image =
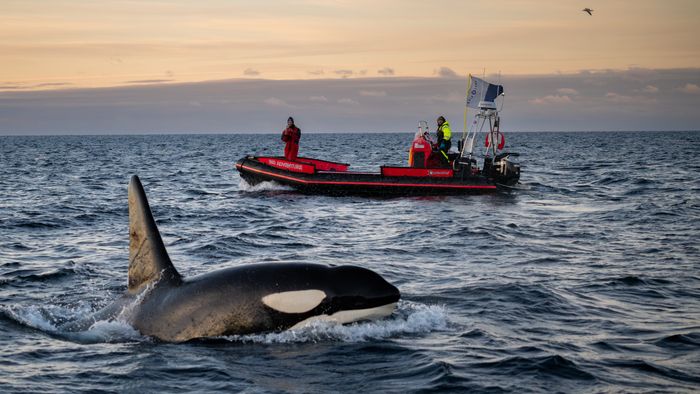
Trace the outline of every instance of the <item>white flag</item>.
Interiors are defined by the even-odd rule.
[[[470,87],[467,95],[466,106],[472,108],[479,108],[479,103],[483,101],[493,102],[499,95],[503,93],[503,86],[491,84],[479,78],[474,77],[470,75]]]

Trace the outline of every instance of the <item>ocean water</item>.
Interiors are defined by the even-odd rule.
[[[513,133],[507,135],[509,150],[521,153],[522,175],[519,190],[501,194],[445,197],[380,198],[308,196],[270,183],[250,188],[234,170],[235,161],[247,153],[278,154],[283,150],[278,135],[192,135],[0,137],[0,392],[185,392],[200,391],[317,393],[330,392],[700,392],[700,186],[700,132],[628,133]],[[125,290],[128,259],[127,183],[132,173],[140,175],[174,265],[185,277],[239,264],[285,261],[359,265],[379,272],[403,292],[397,313],[385,320],[342,326],[319,324],[296,331],[206,339],[182,344],[160,343],[140,334],[123,321],[99,322],[84,333],[60,332],[59,325],[97,311]],[[404,164],[412,134],[304,134],[301,144],[302,155],[351,163],[354,170],[374,170],[381,164]]]

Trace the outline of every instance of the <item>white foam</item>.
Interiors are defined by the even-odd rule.
[[[277,333],[224,336],[224,338],[233,342],[247,342],[271,344],[276,343],[296,343],[330,341],[337,341],[354,343],[400,336],[406,334],[428,333],[447,329],[448,325],[447,313],[444,307],[435,305],[426,305],[405,301],[401,301],[396,312],[390,317],[386,319],[356,323],[348,325],[343,325],[329,321],[317,320],[297,329],[293,329]]]
[[[288,191],[293,190],[292,188],[278,183],[273,181],[265,181],[255,185],[251,185],[247,183],[244,179],[241,179],[239,185],[239,190],[246,192],[276,191]]]
[[[67,338],[83,343],[113,343],[149,341],[150,339],[143,336],[126,321],[117,319],[109,321],[97,321],[86,331],[62,333]]]
[[[156,282],[152,282],[147,285],[135,298],[125,305],[122,308],[113,319],[96,321],[88,329],[84,331],[64,333],[65,336],[80,342],[92,343],[146,341],[150,339],[140,334],[131,324],[131,319],[135,307],[141,303],[143,299],[155,286]]]
[[[144,341],[151,340],[143,336],[129,324],[131,313],[135,305],[141,301],[141,295],[123,307],[115,318],[95,322],[87,330],[79,331],[66,331],[61,329],[61,325],[68,322],[80,320],[99,311],[101,307],[82,302],[73,306],[62,306],[54,305],[19,307],[11,307],[5,309],[10,317],[21,324],[61,337],[77,342],[88,343],[123,342]]]
[[[54,313],[41,307],[31,306],[30,307],[18,309],[16,308],[9,308],[6,310],[8,315],[16,321],[24,325],[43,331],[52,332],[56,332],[58,331],[55,325],[48,316],[54,315]]]

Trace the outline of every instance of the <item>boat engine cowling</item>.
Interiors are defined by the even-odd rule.
[[[517,154],[509,153],[504,153],[496,156],[491,165],[491,174],[495,181],[498,183],[511,186],[518,182],[520,175],[520,165],[509,160],[510,156],[517,156]]]
[[[432,152],[432,148],[430,142],[425,139],[422,135],[417,135],[412,143],[411,148],[409,154],[409,166],[416,168],[427,168],[430,157]]]

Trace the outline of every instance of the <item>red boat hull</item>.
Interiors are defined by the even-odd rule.
[[[305,193],[339,195],[428,195],[482,193],[495,192],[499,188],[493,180],[477,174],[456,172],[448,168],[427,169],[403,167],[381,167],[380,173],[356,172],[346,171],[350,165],[303,158],[293,162],[277,157],[261,157],[247,156],[236,162],[236,168],[244,180],[252,185],[267,181],[272,181],[289,186]],[[329,170],[318,170],[319,166]]]

